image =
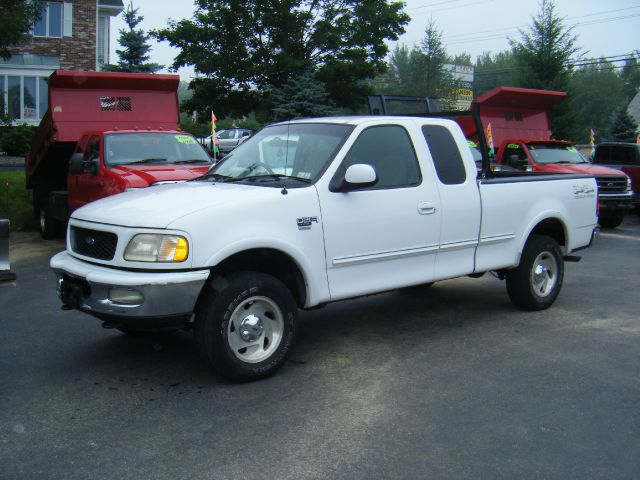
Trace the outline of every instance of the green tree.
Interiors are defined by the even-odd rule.
[[[269,92],[282,87],[291,79],[308,71],[313,72],[316,79],[324,83],[332,102],[339,107],[357,107],[371,89],[367,81],[385,69],[384,59],[389,49],[384,40],[396,40],[409,20],[400,1],[375,0],[248,0],[242,3],[242,9],[234,0],[196,0],[196,12],[191,20],[170,21],[167,28],[152,32],[160,41],[167,41],[180,50],[173,64],[174,68],[193,65],[199,77],[192,85],[194,96],[188,106],[203,112],[211,108],[213,100],[217,111],[238,116],[259,108],[267,116],[272,108]]]
[[[575,112],[576,118],[575,126],[568,137],[580,143],[585,143],[589,142],[590,128],[596,132],[596,140],[600,141],[604,138],[609,127],[610,119],[616,105],[620,105],[625,101],[624,82],[615,70],[612,64],[603,60],[576,69],[571,77],[569,90],[574,93],[570,100],[570,108]]]
[[[374,92],[381,94],[394,95],[425,96],[425,90],[423,83],[421,68],[422,60],[422,52],[417,48],[410,48],[404,45],[396,45],[388,60],[388,68],[386,72],[376,78],[373,83]]]
[[[131,2],[123,15],[128,29],[119,29],[119,43],[123,48],[116,51],[119,58],[118,64],[107,64],[102,67],[103,71],[123,72],[154,73],[164,67],[155,63],[149,63],[149,53],[151,48],[148,44],[149,36],[141,29],[135,29],[138,25],[145,17],[138,15],[138,9],[133,9],[133,2]]]
[[[8,47],[21,43],[34,25],[41,17],[42,13],[42,9],[39,2],[33,2],[25,0],[3,0],[0,4],[0,36],[0,57],[7,60],[11,55]]]
[[[274,120],[284,120],[303,117],[319,117],[332,115],[335,111],[330,104],[329,96],[323,83],[314,78],[314,74],[310,70],[300,75],[291,79],[284,85],[280,88],[275,88],[271,91],[274,106],[273,110]]]
[[[571,71],[571,58],[580,53],[580,49],[576,46],[577,38],[573,33],[571,28],[566,27],[562,18],[557,15],[554,0],[541,0],[539,13],[532,20],[532,24],[528,31],[520,30],[521,37],[520,41],[510,40],[518,69],[515,80],[520,87],[552,90],[567,91],[570,99],[569,82]],[[575,116],[569,108],[569,102],[565,101],[553,109],[551,116],[553,133],[558,138],[568,138],[576,121]]]
[[[516,78],[518,69],[515,56],[512,51],[505,51],[495,54],[485,52],[477,57],[474,72],[474,96],[478,96],[483,93],[499,86],[506,86],[515,87],[519,86],[518,82]]]
[[[612,114],[609,132],[610,140],[624,142],[635,142],[638,132],[638,125],[627,111],[626,103],[619,107]]]
[[[632,57],[626,60],[621,73],[621,77],[625,85],[625,91],[628,101],[631,101],[640,90],[640,62],[637,61],[640,57],[640,51],[635,51]]]

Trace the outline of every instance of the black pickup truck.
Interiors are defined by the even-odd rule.
[[[608,142],[603,142],[596,146],[593,158],[593,163],[621,170],[627,174],[630,178],[632,183],[632,189],[634,193],[633,202],[637,213],[640,214],[640,144],[636,143]]]

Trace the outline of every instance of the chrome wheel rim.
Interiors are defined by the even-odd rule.
[[[254,296],[245,300],[235,308],[229,320],[227,330],[227,338],[228,346],[237,358],[247,363],[258,363],[267,359],[276,351],[282,339],[284,331],[284,318],[281,310],[274,301],[266,297]]]
[[[546,297],[552,292],[557,282],[558,276],[558,265],[555,257],[549,252],[545,251],[540,253],[535,259],[531,273],[531,283],[534,293],[539,297]]]

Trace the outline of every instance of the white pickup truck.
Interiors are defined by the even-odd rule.
[[[523,174],[480,179],[468,144],[456,122],[442,119],[406,117],[349,117],[300,120],[266,127],[200,178],[180,184],[162,185],[105,198],[74,211],[68,225],[67,250],[54,256],[50,263],[58,278],[58,292],[66,310],[73,307],[105,321],[104,325],[137,335],[149,331],[194,328],[196,343],[206,359],[223,376],[244,381],[269,375],[283,364],[295,341],[297,311],[348,298],[492,271],[506,281],[508,295],[517,307],[533,310],[548,308],[555,300],[563,283],[564,261],[578,259],[572,252],[590,246],[597,226],[597,187],[593,177],[578,175]]]

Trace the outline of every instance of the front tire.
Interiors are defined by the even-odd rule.
[[[535,311],[545,309],[551,306],[559,294],[563,282],[564,268],[562,253],[558,244],[553,238],[543,235],[534,235],[528,240],[518,266],[508,272],[506,278],[507,292],[513,304],[522,309]]]
[[[244,272],[217,278],[208,284],[196,311],[194,330],[195,341],[201,354],[219,374],[231,380],[248,381],[260,379],[271,375],[283,365],[292,348],[296,330],[297,306],[291,293],[287,287],[273,276],[255,272]]]
[[[604,214],[600,215],[598,222],[603,229],[612,229],[618,227],[622,222],[624,218],[624,212],[614,212],[616,213]]]

